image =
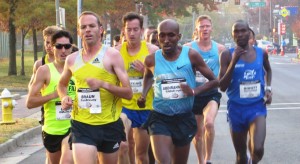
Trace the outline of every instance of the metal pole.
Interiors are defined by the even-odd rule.
[[[273,41],[275,44],[276,39],[275,41],[276,36],[275,38],[276,35],[276,31],[275,30],[274,32],[272,28],[273,36]],[[274,14],[274,23],[273,28],[276,28],[276,16]]]
[[[270,32],[271,30],[270,35],[270,40],[271,42],[272,31],[273,33],[272,22],[272,0],[270,0],[270,7],[269,5],[270,9],[270,20],[269,18],[270,22]]]
[[[82,0],[77,0],[77,20],[79,20],[79,17],[82,11],[81,12],[82,8]],[[78,35],[77,38],[77,46],[80,50],[82,48],[81,41],[81,39]]]
[[[59,7],[59,0],[55,0],[56,14],[56,25],[59,26],[60,26],[60,20]]]
[[[192,13],[192,27],[194,33],[195,27],[195,20],[196,14],[194,10]]]
[[[259,7],[259,28],[258,32],[260,35],[261,31],[261,7]]]

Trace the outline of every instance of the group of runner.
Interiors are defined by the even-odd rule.
[[[52,26],[44,30],[44,39],[47,56],[35,63],[26,104],[28,108],[43,106],[44,123],[42,130],[43,142],[46,149],[46,163],[60,163],[147,164],[187,163],[190,149],[190,143],[193,142],[198,156],[198,163],[212,163],[211,158],[215,131],[214,124],[220,104],[221,94],[218,89],[228,94],[228,116],[232,139],[236,153],[236,163],[257,163],[262,159],[266,129],[266,105],[272,102],[271,81],[272,73],[267,53],[249,43],[252,34],[248,24],[241,20],[235,22],[232,27],[232,36],[236,44],[236,48],[228,49],[211,39],[213,27],[211,18],[206,15],[199,16],[195,23],[195,40],[182,46],[178,44],[181,37],[179,25],[175,20],[167,19],[160,22],[157,27],[143,29],[143,17],[134,12],[127,12],[122,19],[122,33],[112,47],[106,46],[101,43],[104,30],[98,15],[90,11],[85,11],[80,16],[78,22],[78,34],[82,40],[82,49],[72,53],[73,39],[68,31]],[[248,148],[251,155],[247,156],[247,140],[249,133],[249,140]]]

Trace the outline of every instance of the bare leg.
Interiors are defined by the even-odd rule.
[[[131,122],[128,118],[126,114],[122,113],[121,112],[120,118],[122,119],[125,129],[126,137],[127,141],[125,142],[122,141],[120,145],[120,149],[118,155],[118,163],[121,164],[130,164],[129,153],[129,143],[128,141],[130,137],[129,138],[131,126]]]
[[[113,153],[98,153],[98,157],[99,161],[100,164],[117,164],[118,162],[118,151],[117,151]]]
[[[133,133],[133,128],[130,128],[128,135],[128,145],[129,153],[128,151],[129,155],[129,160],[131,164],[135,164],[135,143]]]
[[[198,126],[197,132],[194,138],[193,139],[193,144],[194,144],[198,159],[198,164],[204,164],[204,160],[203,153],[204,155],[203,148],[203,129],[204,131],[203,126],[203,115],[195,115],[195,116],[197,123],[197,128]]]
[[[266,134],[266,120],[265,116],[259,116],[261,117],[257,117],[250,125],[250,142],[250,150],[252,161],[253,164],[257,164],[262,158],[264,153],[264,145]]]
[[[205,133],[204,137],[205,153],[205,161],[207,161],[211,159],[212,152],[214,139],[215,135],[215,130],[214,125],[215,119],[217,115],[218,111],[218,103],[215,101],[210,101],[205,108],[204,113],[204,129]]]
[[[154,156],[157,163],[160,164],[170,164],[172,159],[172,157],[173,145],[172,140],[170,136],[160,135],[151,135],[150,137],[153,153],[154,151]]]
[[[231,130],[231,135],[233,143],[236,153],[236,163],[239,164],[243,164],[247,163],[247,131],[241,132],[232,132]]]
[[[174,150],[172,163],[175,164],[187,164],[189,153],[190,148],[190,144],[188,144],[186,145],[181,147],[175,146]]]
[[[49,153],[51,152],[46,151],[48,158],[48,163],[54,164],[58,164],[60,160],[61,155],[61,151],[58,151],[54,153]]]
[[[70,135],[69,135],[65,137],[62,142],[61,155],[60,163],[63,164],[72,164],[74,163],[72,154],[72,150],[70,150],[70,147],[68,142]]]
[[[72,150],[74,161],[75,164],[87,163],[91,164],[95,164],[97,161],[97,150],[95,146],[85,144],[77,143],[73,143],[72,146]]]
[[[133,128],[134,139],[135,143],[135,150],[136,160],[136,164],[148,164],[149,162],[148,153],[148,149],[150,141],[149,135],[145,129],[137,128]]]

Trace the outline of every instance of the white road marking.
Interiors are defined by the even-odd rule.
[[[272,103],[271,105],[267,105],[267,110],[271,111],[274,110],[300,110],[300,103]],[[223,113],[227,111],[226,108],[227,110],[227,105],[220,105],[220,109],[221,108],[223,109],[218,111],[221,113]],[[286,107],[278,107],[279,106],[288,106]],[[275,107],[276,105],[277,107]]]

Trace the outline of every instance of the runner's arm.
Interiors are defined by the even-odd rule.
[[[37,71],[36,75],[31,86],[29,88],[29,92],[27,96],[26,105],[28,109],[29,109],[41,106],[50,100],[58,97],[58,95],[56,91],[48,95],[44,96],[42,96],[40,92],[47,80],[47,75],[49,74],[49,70],[48,67],[44,66],[46,67],[40,67]]]
[[[69,84],[69,82],[72,76],[72,71],[71,73],[70,66],[71,56],[68,56],[65,62],[64,69],[62,73],[57,87],[57,91],[60,98],[61,99],[62,109],[64,109],[64,110],[69,108],[72,107],[73,103],[71,97],[70,98],[67,94],[67,88]]]
[[[189,52],[190,60],[191,61],[193,66],[196,70],[197,71],[201,72],[202,75],[209,80],[208,82],[203,85],[199,86],[195,88],[194,89],[194,95],[196,95],[200,93],[203,93],[210,90],[214,88],[217,88],[219,84],[219,82],[215,77],[213,73],[210,69],[206,64],[203,59],[199,53],[192,49],[191,48]]]

